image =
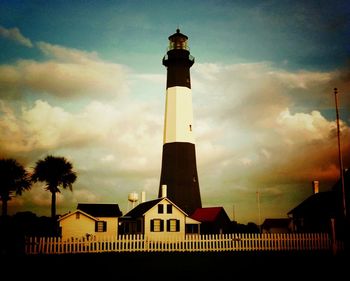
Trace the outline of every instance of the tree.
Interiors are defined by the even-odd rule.
[[[43,160],[37,160],[32,177],[33,182],[41,181],[42,182],[46,182],[46,190],[50,191],[52,195],[51,202],[51,217],[54,221],[56,218],[56,193],[60,191],[59,186],[65,189],[68,188],[72,191],[72,185],[75,181],[77,177],[75,171],[74,173],[72,164],[63,157],[57,157],[49,155]]]
[[[8,158],[10,159],[0,159],[0,196],[2,203],[2,215],[3,217],[7,216],[7,204],[13,195],[14,192],[17,195],[21,195],[23,191],[31,189],[31,179],[29,173],[25,170],[23,166],[14,159]]]

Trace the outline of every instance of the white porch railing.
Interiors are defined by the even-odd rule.
[[[160,241],[150,240],[142,235],[121,235],[117,237],[85,239],[77,239],[63,240],[58,237],[29,237],[26,239],[25,254],[56,254],[79,253],[123,252],[177,252],[220,251],[277,251],[334,250],[335,245],[339,251],[343,248],[342,243],[333,244],[327,233],[302,233],[268,234],[227,234],[199,235],[187,236],[182,239],[166,238]]]

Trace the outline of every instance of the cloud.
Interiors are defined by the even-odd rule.
[[[4,101],[0,102],[0,140],[1,154],[17,156],[26,154],[30,157],[36,157],[45,153],[59,151],[65,151],[72,155],[81,169],[98,171],[105,169],[113,173],[121,172],[130,173],[137,171],[142,174],[154,168],[158,163],[159,157],[155,158],[151,153],[159,155],[161,151],[162,119],[152,113],[152,107],[141,102],[135,103],[126,101],[112,104],[92,101],[76,112],[70,112],[59,106],[52,106],[47,101],[37,100],[32,107],[22,106],[18,113],[9,103]],[[143,112],[143,116],[140,120],[139,112]],[[110,163],[115,163],[111,168]],[[159,134],[153,134],[158,130]],[[38,159],[32,159],[32,163]],[[96,162],[101,164],[96,166]]]
[[[131,112],[124,111],[122,107],[115,106],[95,101],[90,102],[80,111],[76,113],[67,112],[64,108],[56,106],[51,106],[47,101],[37,100],[32,107],[22,107],[20,115],[16,115],[15,110],[4,101],[0,102],[2,118],[0,119],[1,143],[2,147],[6,150],[22,152],[39,149],[44,150],[53,149],[61,147],[78,147],[82,145],[86,145],[104,142],[110,142],[109,137],[118,132],[120,136],[115,142],[133,145],[137,138],[138,134],[142,135],[146,133],[146,128],[142,126],[146,123],[140,123],[137,116],[133,116]],[[130,129],[124,127],[124,123],[129,123]],[[129,106],[130,111],[134,110]],[[136,136],[131,136],[133,132]],[[152,125],[151,123],[146,126]]]
[[[330,110],[334,112],[333,97],[328,91],[335,81],[340,81],[346,72],[339,70],[324,72],[298,71],[294,72],[275,68],[270,63],[261,63],[226,65],[200,64],[193,70],[193,94],[194,126],[201,193],[206,205],[224,204],[230,210],[232,202],[249,203],[258,187],[263,188],[269,203],[280,201],[278,207],[270,208],[283,215],[295,204],[299,203],[308,194],[311,181],[317,179],[321,181],[324,189],[330,188],[339,175],[335,121],[326,117]],[[341,120],[343,155],[348,155],[350,151],[348,140],[350,135],[349,127],[345,120]],[[246,214],[239,219],[246,220],[251,212],[246,208]],[[343,94],[343,104],[348,102],[349,98]],[[348,157],[344,157],[346,168],[350,163]],[[300,195],[293,197],[293,192]]]
[[[299,113],[291,114],[288,108],[282,111],[277,118],[276,122],[278,126],[277,129],[281,138],[285,143],[292,144],[296,142],[304,142],[302,143],[321,140],[320,141],[329,139],[331,135],[334,135],[335,126],[336,126],[335,122],[328,121],[323,117],[319,111],[313,111],[309,114],[305,113]]]
[[[1,36],[10,40],[12,40],[22,45],[30,48],[33,47],[31,40],[23,36],[20,31],[17,27],[8,29],[2,26],[0,26],[0,36]]]
[[[47,94],[66,99],[82,97],[96,97],[101,98],[106,97],[113,98],[127,94],[129,89],[128,80],[128,69],[123,65],[107,62],[99,59],[96,53],[91,53],[75,49],[71,49],[56,45],[41,42],[37,44],[40,50],[51,59],[42,62],[31,60],[18,60],[14,65],[0,65],[0,93],[2,97],[11,98],[19,98],[29,93],[34,94]]]
[[[61,62],[76,63],[82,64],[91,62],[92,61],[97,61],[99,60],[98,56],[96,52],[88,52],[81,50],[70,48],[65,47],[63,46],[55,45],[44,42],[38,42],[37,45],[38,47],[46,56],[54,58]]]
[[[311,181],[317,178],[326,189],[338,176],[338,165],[335,121],[326,116],[327,110],[333,110],[333,98],[321,105],[317,102],[324,93],[320,90],[341,77],[341,72],[290,72],[276,68],[266,62],[251,64],[220,65],[216,64],[200,64],[194,69],[192,83],[194,122],[193,130],[196,136],[196,155],[203,206],[221,205],[230,210],[234,201],[243,214],[236,218],[241,222],[247,222],[253,217],[251,208],[246,207],[256,203],[256,191],[258,187],[262,189],[265,208],[270,204],[270,210],[283,216],[308,193]],[[77,193],[62,193],[62,212],[76,207],[78,201],[117,202],[123,208],[127,208],[127,194],[132,191],[146,190],[149,201],[157,195],[161,163],[164,102],[160,75],[138,74],[132,76],[132,94],[117,100],[95,98],[76,107],[55,104],[42,98],[31,103],[4,99],[0,103],[0,153],[30,158],[25,161],[29,166],[48,152],[70,158],[78,172],[78,180],[74,188]],[[67,64],[64,58],[74,65],[88,65],[99,60],[94,53],[86,53],[50,45],[42,45],[53,62]],[[348,155],[350,148],[346,141],[350,135],[348,124],[343,119],[341,123],[344,155]],[[306,104],[299,91],[310,94]],[[66,101],[79,101],[83,98],[78,95]],[[344,159],[345,166],[349,164],[349,159]]]
[[[219,122],[235,122],[250,128],[262,125],[268,126],[280,113],[284,109],[289,107],[291,111],[334,110],[333,88],[338,87],[340,93],[339,97],[343,108],[350,106],[350,96],[345,94],[350,88],[349,69],[338,69],[326,72],[299,70],[301,71],[288,71],[277,68],[267,62],[228,65],[212,64],[198,64],[193,67],[193,90],[194,104],[197,108],[196,116],[202,117],[210,122],[214,119]]]

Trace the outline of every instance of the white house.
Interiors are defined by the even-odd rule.
[[[119,208],[118,204],[87,204],[79,203],[76,211],[67,214],[58,219],[59,224],[61,231],[61,236],[64,240],[72,238],[86,238],[90,239],[94,237],[116,237],[118,234],[118,219],[122,214]]]
[[[124,234],[144,234],[149,240],[161,240],[165,237],[170,238],[184,238],[186,234],[199,234],[200,228],[200,222],[188,217],[186,213],[183,211],[169,199],[165,197],[141,203],[120,218],[120,226],[119,233]]]

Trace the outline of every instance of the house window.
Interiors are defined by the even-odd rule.
[[[95,232],[106,232],[107,230],[107,222],[105,221],[96,221],[95,224]]]
[[[167,212],[168,214],[172,214],[172,205],[171,204],[167,204]]]
[[[158,207],[158,212],[159,214],[163,214],[164,212],[164,208],[163,204],[159,204]]]
[[[77,220],[80,219],[80,213],[76,213],[76,218]]]
[[[180,231],[180,221],[176,219],[171,219],[167,220],[167,231],[170,232],[176,232]]]
[[[160,219],[152,219],[151,222],[151,232],[163,232],[164,230],[164,221]]]

